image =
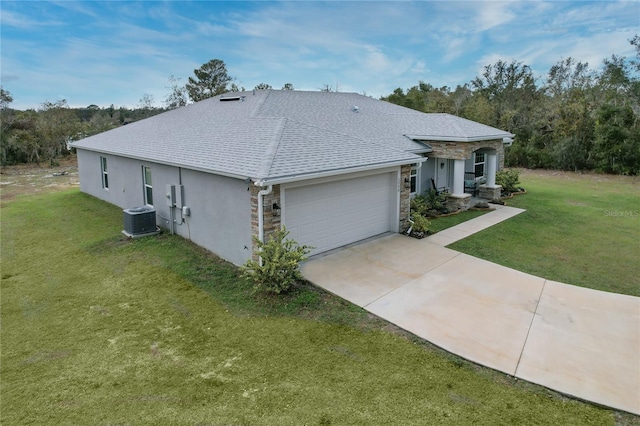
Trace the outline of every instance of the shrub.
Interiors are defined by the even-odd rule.
[[[502,169],[496,173],[496,184],[502,186],[502,192],[506,194],[517,192],[520,190],[518,185],[520,185],[519,176],[520,172],[518,170],[508,169]]]
[[[447,192],[438,192],[433,189],[430,190],[421,195],[416,196],[412,201],[411,207],[412,211],[426,217],[434,217],[443,214],[450,213],[446,205],[447,197]]]
[[[412,218],[413,222],[413,232],[420,233],[427,233],[430,229],[431,224],[429,220],[425,217],[419,214],[414,214]]]
[[[262,258],[262,264],[258,261],[248,260],[243,267],[243,275],[253,282],[255,289],[277,294],[289,291],[295,283],[303,279],[299,269],[299,264],[306,259],[311,247],[299,244],[293,240],[286,238],[289,233],[284,226],[280,229],[275,231],[269,236],[267,241],[263,242],[254,237],[254,241],[257,248],[256,254]]]
[[[418,215],[426,216],[428,208],[425,195],[417,195],[411,199],[410,205],[411,215],[417,214]]]

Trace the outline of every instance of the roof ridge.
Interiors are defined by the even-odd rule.
[[[454,126],[459,133],[464,133],[464,130],[460,123],[460,121],[454,118],[450,114],[446,114],[445,118]],[[440,113],[443,114],[445,113]]]
[[[262,109],[266,103],[267,100],[270,96],[273,90],[274,89],[268,89],[267,93],[263,98],[258,101],[258,104],[255,109],[252,115],[252,118],[262,117],[264,116],[260,113]]]
[[[257,171],[257,178],[260,179],[269,176],[279,147],[282,140],[286,123],[288,119],[286,118],[260,117],[253,117],[250,119],[263,119],[267,118],[271,120],[277,120],[279,123],[275,138],[269,145],[265,153],[263,161],[260,167]]]

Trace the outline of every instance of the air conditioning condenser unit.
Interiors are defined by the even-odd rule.
[[[123,210],[123,215],[124,227],[123,234],[124,234],[130,237],[136,237],[157,234],[158,230],[156,223],[156,211],[153,207],[147,206],[142,206],[140,207],[136,207]]]

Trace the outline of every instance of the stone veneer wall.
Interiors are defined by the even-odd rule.
[[[495,149],[499,158],[498,170],[504,167],[504,144],[500,138],[500,140],[496,140],[473,142],[449,142],[427,141],[428,144],[433,147],[433,151],[427,155],[431,157],[464,160],[471,158],[473,152],[482,148],[488,148]]]
[[[265,241],[272,232],[280,228],[281,224],[281,216],[274,217],[272,213],[272,206],[274,202],[281,206],[280,197],[280,185],[274,185],[271,193],[263,197],[263,219],[264,237]],[[266,187],[262,188],[251,184],[250,188],[251,206],[251,218],[252,236],[257,238],[259,235],[259,230],[258,225],[259,221],[258,216],[258,192],[262,189],[266,189]],[[255,254],[257,250],[256,244],[252,240],[252,255],[255,261],[257,257]]]
[[[479,185],[479,197],[493,201],[499,201],[501,194],[502,186],[498,185],[496,187],[490,188],[485,185]]]
[[[450,212],[455,212],[460,210],[463,211],[468,210],[471,206],[471,194],[467,194],[457,195],[449,194],[446,201],[446,206]]]
[[[411,165],[401,165],[400,188],[400,194],[399,231],[402,233],[409,229],[410,225],[409,221],[410,211],[410,199],[411,197],[410,188],[407,188],[405,184],[405,179],[410,179]]]

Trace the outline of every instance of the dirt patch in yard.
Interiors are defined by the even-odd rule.
[[[47,163],[35,164],[24,164],[12,166],[5,166],[0,169],[0,198],[3,203],[11,200],[20,195],[25,195],[43,192],[49,192],[79,187],[79,180],[77,162],[76,156],[70,156],[59,160],[59,166],[51,166]]]
[[[551,177],[558,180],[577,181],[591,181],[595,183],[608,182],[626,184],[634,184],[636,189],[640,190],[640,176],[630,176],[614,175],[591,172],[576,172],[556,170],[540,169],[518,169],[521,173],[521,177],[525,177],[529,176],[536,177]]]

